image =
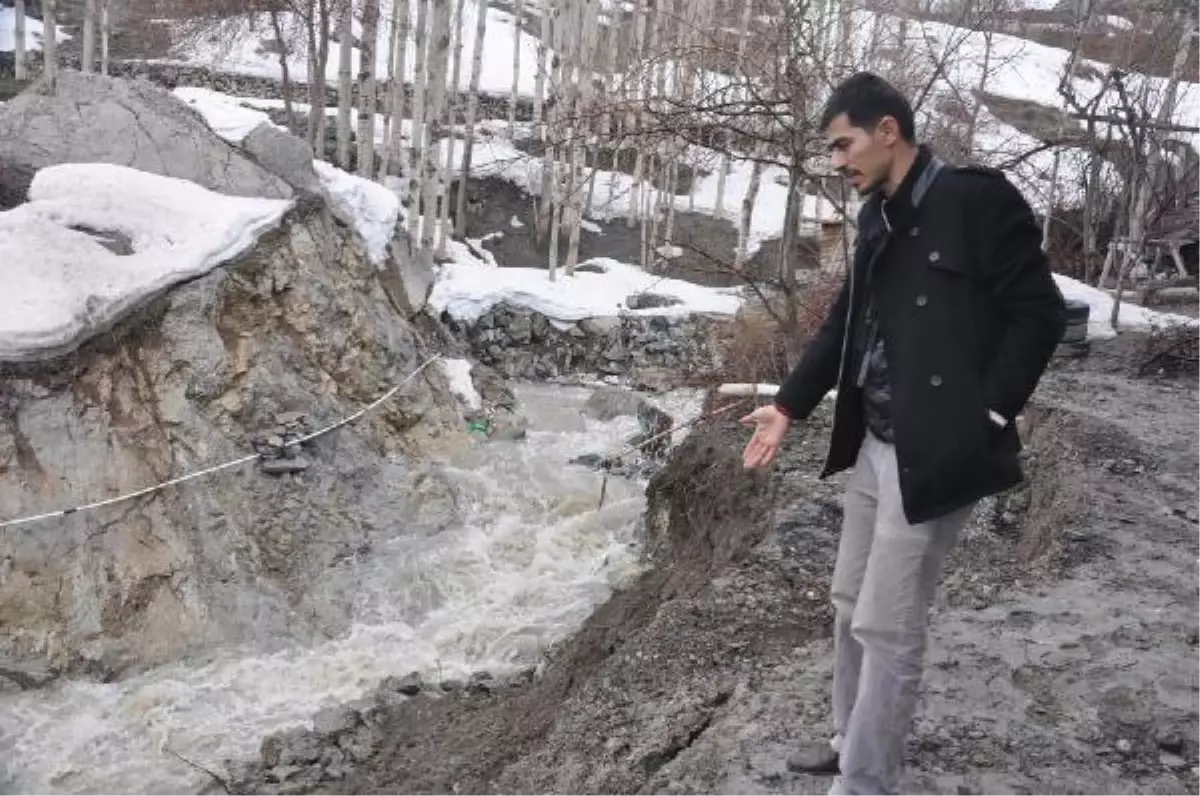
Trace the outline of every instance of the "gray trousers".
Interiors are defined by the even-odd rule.
[[[933,521],[917,525],[907,523],[902,509],[895,448],[868,433],[847,488],[843,527],[832,586],[832,600],[836,611],[833,706],[837,735],[833,741],[840,754],[841,775],[834,780],[830,794],[897,794],[906,740],[916,706],[924,658],[928,612],[936,592],[946,554],[954,544],[974,507],[968,507]]]

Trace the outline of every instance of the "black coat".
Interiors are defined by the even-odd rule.
[[[831,388],[838,387],[834,427],[823,478],[854,465],[865,431],[862,392],[856,385],[856,349],[846,332],[861,327],[869,271],[888,362],[892,396],[890,405],[904,510],[910,523],[927,522],[1022,481],[1018,458],[1020,443],[1013,421],[1028,401],[1057,346],[1065,327],[1065,305],[1041,248],[1041,233],[1028,203],[1001,172],[980,167],[943,166],[924,149],[913,171],[887,206],[886,222],[878,194],[866,203],[860,213],[853,266],[830,313],[779,392],[775,404],[792,419],[806,418]],[[1009,422],[1003,429],[988,418],[991,409]]]

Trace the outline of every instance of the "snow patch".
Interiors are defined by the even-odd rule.
[[[1108,292],[1056,273],[1054,277],[1065,298],[1089,304],[1088,338],[1093,339],[1104,339],[1117,336],[1110,323],[1114,299]],[[1118,326],[1121,331],[1134,330],[1145,331],[1180,324],[1196,327],[1200,322],[1187,316],[1153,310],[1130,303],[1123,298],[1118,317]]]
[[[466,359],[441,359],[440,363],[449,384],[450,391],[468,410],[479,410],[483,404],[482,397],[475,388],[471,375],[472,364]]]
[[[336,215],[344,222],[352,226],[364,240],[369,255],[376,266],[381,266],[387,261],[387,249],[394,235],[400,212],[400,200],[393,191],[381,184],[346,172],[324,161],[314,160],[314,167]]]
[[[267,113],[247,107],[243,103],[239,98],[200,87],[180,87],[173,90],[173,95],[200,113],[206,124],[219,136],[232,143],[239,144],[258,126],[264,124],[283,130],[286,129],[273,123]]]
[[[439,312],[446,311],[457,320],[472,323],[494,306],[504,303],[534,310],[554,320],[572,322],[587,318],[623,315],[686,315],[694,313],[735,314],[741,303],[739,291],[733,288],[710,288],[679,280],[654,276],[637,267],[606,258],[597,258],[585,264],[602,269],[603,273],[579,270],[571,277],[560,272],[555,282],[550,281],[547,270],[535,268],[495,268],[476,262],[456,261],[442,266],[428,303]],[[680,303],[669,307],[630,311],[624,303],[631,294],[649,292],[677,299]]]
[[[41,169],[30,184],[29,202],[0,215],[0,322],[0,360],[31,360],[73,349],[89,337],[108,328],[148,298],[180,282],[198,277],[250,249],[263,232],[277,225],[292,202],[220,195],[190,182],[107,164],[64,164]],[[117,255],[81,229],[128,239],[133,254]]]

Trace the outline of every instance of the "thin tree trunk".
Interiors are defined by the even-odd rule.
[[[477,15],[476,37],[473,50],[471,75],[465,124],[466,131],[462,166],[456,201],[455,219],[457,236],[462,237],[466,234],[467,188],[471,167],[475,137],[474,126],[479,103],[479,84],[482,72],[483,45],[486,32],[487,0],[479,0]]]
[[[15,0],[14,11],[15,18],[14,27],[14,59],[14,76],[16,80],[28,80],[27,65],[26,38],[26,9],[25,0]]]
[[[522,36],[521,24],[523,13],[523,0],[516,0],[513,19],[513,71],[510,102],[508,112],[508,136],[510,140],[516,139],[516,117],[519,98],[520,56]]]
[[[87,74],[93,73],[95,65],[95,46],[96,32],[97,0],[85,0],[84,7],[84,14],[82,30],[82,37],[81,72]]]
[[[1050,234],[1056,207],[1058,182],[1062,153],[1061,145],[1055,147],[1051,170],[1049,194],[1043,224],[1043,234],[1042,247],[1045,252],[1049,250],[1051,238]],[[1079,61],[1084,26],[1091,14],[1091,0],[1084,0],[1077,18],[1074,45],[1068,57],[1067,69],[1063,84],[1069,85],[1073,82]],[[1061,113],[1057,136],[1060,140],[1064,137],[1069,119],[1065,111]]]
[[[403,112],[406,95],[407,51],[407,42],[410,31],[410,8],[408,0],[394,0],[394,47],[392,68],[393,78],[390,86],[392,111],[389,144],[386,149],[389,164],[388,172],[393,162],[399,170],[403,156]]]
[[[435,252],[436,226],[439,216],[437,203],[439,190],[443,181],[439,142],[438,138],[443,129],[442,121],[446,102],[446,81],[450,47],[450,0],[432,0],[431,35],[429,45],[429,64],[428,129],[427,164],[423,178],[422,194],[425,219],[422,226],[421,239],[422,256],[427,265],[431,266]]]
[[[316,0],[314,11],[317,17],[318,42],[315,49],[317,54],[316,69],[316,76],[311,79],[312,86],[311,90],[312,102],[311,112],[316,114],[314,129],[315,144],[313,148],[318,157],[322,159],[326,158],[326,135],[328,123],[325,111],[328,93],[326,76],[328,71],[331,43],[331,33],[333,9],[329,0]]]
[[[278,59],[281,71],[281,90],[288,131],[296,134],[296,122],[294,114],[292,87],[289,64],[290,47],[284,33],[280,13],[276,10],[269,11],[269,16],[278,49]]]
[[[43,0],[42,8],[43,12],[43,41],[44,75],[52,91],[56,84],[58,73],[57,38],[57,0]]]
[[[383,143],[379,152],[380,163],[376,178],[381,182],[386,177],[391,165],[391,148],[393,122],[398,120],[395,86],[397,85],[396,64],[397,34],[399,26],[398,19],[401,4],[393,1],[388,29],[388,52],[386,65],[387,89],[383,96],[384,110],[381,139]]]
[[[412,129],[410,153],[406,163],[406,172],[409,176],[408,192],[409,204],[409,234],[414,244],[419,243],[424,213],[420,202],[422,182],[425,165],[425,128],[426,90],[429,68],[429,0],[418,0],[416,25],[414,32],[415,71],[412,104]]]
[[[762,159],[765,155],[763,144],[757,144],[754,154],[755,161],[752,167],[750,180],[742,203],[740,224],[738,230],[738,239],[735,263],[735,269],[740,272],[744,267],[748,257],[748,245],[753,212],[760,186],[763,169]]]
[[[984,46],[983,61],[979,80],[977,85],[965,136],[966,142],[966,153],[969,158],[975,150],[975,144],[979,119],[984,103],[983,99],[989,75],[994,35],[990,28],[983,30]]]
[[[545,95],[548,66],[547,62],[548,52],[548,44],[551,34],[551,16],[554,12],[555,5],[554,0],[548,0],[541,12],[540,26],[542,31],[537,44],[537,63],[535,73],[535,83],[533,107],[533,124],[541,140],[545,141],[545,132],[543,126],[543,118],[544,114],[543,101]]]
[[[464,0],[457,0],[454,21],[451,27],[455,40],[452,72],[449,97],[451,98],[447,108],[447,131],[448,137],[446,159],[441,168],[441,197],[437,252],[438,259],[444,259],[446,255],[447,238],[450,230],[449,211],[451,202],[450,173],[455,161],[457,102],[461,72]]]
[[[748,39],[753,4],[746,1],[739,26],[735,80],[744,80],[749,78],[744,73],[745,55]],[[724,203],[727,175],[732,166],[731,157],[728,151],[732,143],[726,140],[726,151],[723,155],[718,173],[718,181],[715,200],[714,217],[721,218],[724,214]]]
[[[598,25],[596,10],[597,0],[580,0],[579,7],[580,18],[575,26],[574,51],[573,120],[572,124],[570,176],[571,182],[571,224],[565,268],[568,276],[573,276],[578,259],[580,231],[584,213],[583,180],[583,167],[587,142],[582,140],[588,135],[590,126],[586,121],[589,117],[593,67],[594,33]]]
[[[649,52],[647,41],[651,36],[649,29],[654,25],[650,17],[650,0],[643,0],[639,5],[635,32],[636,38],[636,63],[643,72],[642,79],[634,84],[633,91],[639,96],[635,96],[635,159],[632,176],[631,189],[631,211],[627,219],[627,226],[631,228],[638,222],[643,206],[642,195],[645,190],[643,177],[645,166],[645,142],[641,139],[646,127],[644,109],[649,100],[650,70],[646,63]],[[645,250],[645,229],[643,229],[643,250]],[[643,255],[643,265],[645,265],[645,256]]]
[[[340,15],[338,32],[339,42],[339,87],[337,129],[337,152],[338,162],[342,169],[350,171],[352,166],[351,161],[352,63],[353,35],[353,4],[351,0],[342,0],[343,4]]]
[[[100,4],[100,71],[102,75],[109,76],[110,68],[110,45],[111,27],[110,6],[111,0],[99,0]]]
[[[376,114],[376,52],[378,48],[378,24],[380,16],[380,0],[365,0],[362,23],[362,39],[360,43],[359,97],[357,140],[358,146],[358,175],[370,179],[375,173],[374,155],[375,151],[374,133]]]
[[[563,115],[562,107],[565,69],[565,62],[561,54],[563,37],[564,17],[562,5],[556,3],[554,10],[555,17],[551,22],[551,48],[555,53],[552,73],[549,77],[548,95],[549,107],[545,113],[542,126],[544,151],[540,202],[535,227],[536,238],[538,242],[544,241],[553,223],[555,202],[557,195],[557,145],[558,125]],[[557,262],[557,251],[552,251],[553,262]]]

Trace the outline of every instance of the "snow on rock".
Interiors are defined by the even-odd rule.
[[[0,214],[0,324],[0,361],[33,360],[73,349],[89,337],[108,328],[144,300],[177,283],[200,276],[249,249],[263,232],[277,225],[292,203],[284,200],[234,197],[218,194],[190,182],[107,164],[64,164],[40,170],[29,189],[30,202]],[[132,254],[118,255],[82,229],[128,241]]]
[[[1056,273],[1054,277],[1065,298],[1089,304],[1088,338],[1093,339],[1113,338],[1117,334],[1109,324],[1114,302],[1113,298],[1108,292]],[[1121,331],[1135,330],[1144,331],[1179,324],[1198,326],[1200,322],[1187,316],[1157,311],[1132,304],[1122,299],[1117,325]]]
[[[207,125],[220,137],[238,145],[259,125],[266,124],[282,130],[286,129],[273,123],[266,112],[246,107],[238,98],[200,87],[180,87],[173,90],[175,96],[198,112],[204,119]]]
[[[439,361],[448,381],[451,393],[462,402],[465,407],[471,410],[479,410],[483,404],[482,397],[475,388],[471,375],[472,364],[466,359],[443,359]]]
[[[346,172],[323,161],[314,161],[314,166],[335,212],[341,220],[355,228],[364,240],[369,254],[375,264],[380,267],[387,260],[387,249],[393,237],[400,212],[400,200],[393,191],[381,184]]]
[[[456,261],[442,266],[428,303],[440,312],[444,310],[457,320],[472,323],[497,304],[505,303],[534,310],[553,320],[569,323],[587,318],[626,315],[685,315],[693,313],[735,314],[741,302],[738,290],[730,288],[710,288],[679,280],[654,276],[637,267],[606,258],[596,258],[585,262],[587,270],[577,270],[572,277],[560,272],[555,282],[550,281],[547,270],[532,268],[494,268],[475,262]],[[680,303],[667,307],[639,310],[629,310],[626,301],[632,295],[646,292],[676,299]]]

